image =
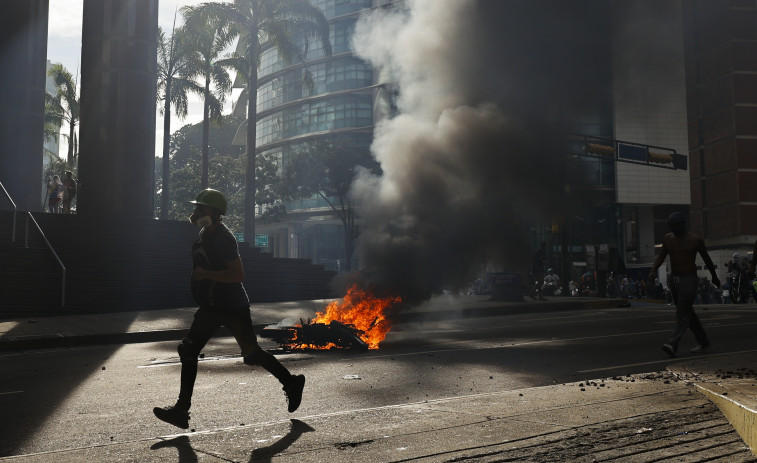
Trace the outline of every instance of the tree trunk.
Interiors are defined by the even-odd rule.
[[[74,131],[73,137],[74,135],[74,143],[73,162],[72,167],[77,166],[78,160],[78,153],[79,155],[78,146],[78,137]]]
[[[201,182],[201,189],[207,189],[209,184],[209,152],[208,154],[209,146],[209,105],[210,83],[210,78],[208,74],[205,80],[204,99],[203,118],[202,141],[202,159]]]
[[[72,116],[70,121],[69,146],[68,145],[67,161],[71,167],[73,166],[74,160],[74,155],[73,157],[74,152],[75,136],[75,127],[76,121]]]
[[[166,84],[166,90],[164,108],[164,122],[163,127],[164,131],[163,138],[162,179],[161,208],[160,218],[163,220],[168,220],[168,212],[170,201],[170,190],[169,186],[170,168],[169,150],[170,142],[170,122],[171,100],[171,85],[169,80]]]
[[[258,32],[256,26],[250,31],[252,44],[250,48],[248,57],[250,69],[248,87],[248,106],[246,140],[247,160],[245,178],[246,182],[244,222],[244,228],[245,242],[254,247],[255,233],[256,180],[256,122],[257,88],[258,77],[257,72],[257,57],[258,51],[257,36]]]
[[[348,206],[346,207],[342,204],[342,213],[339,214],[343,222],[345,250],[345,261],[344,270],[351,271],[351,263],[354,250],[355,233],[354,232],[354,219],[352,209]]]

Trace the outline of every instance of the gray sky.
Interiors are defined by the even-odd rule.
[[[49,3],[48,58],[52,63],[62,63],[69,72],[76,74],[80,64],[82,17],[83,0],[50,0]],[[167,32],[171,31],[176,10],[186,5],[203,3],[210,0],[159,0],[159,25]],[[202,120],[202,101],[199,96],[190,94],[189,115],[184,120],[180,120],[173,114],[171,120],[171,128],[172,132],[189,123],[196,123]],[[156,111],[156,155],[161,156],[162,152],[163,127],[162,117]],[[61,137],[60,144],[60,153],[65,154],[68,146],[66,140]],[[226,100],[228,107],[226,113],[230,112],[231,98]],[[68,130],[65,125],[61,131],[66,134]],[[177,21],[181,21],[180,14]]]

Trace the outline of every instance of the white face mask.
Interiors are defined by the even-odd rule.
[[[211,217],[207,216],[203,216],[196,220],[195,223],[199,228],[204,228],[212,225],[212,221]]]

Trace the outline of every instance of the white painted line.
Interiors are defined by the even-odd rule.
[[[649,334],[666,333],[671,330],[658,330],[654,331],[629,333],[624,333],[609,335],[596,336],[573,338],[559,338],[529,341],[498,342],[497,344],[489,346],[482,346],[445,349],[402,353],[396,353],[363,357],[366,359],[376,359],[381,358],[433,354],[439,353],[454,352],[508,348],[531,345],[555,343],[567,343],[575,341],[579,341],[617,337],[634,336]],[[470,341],[459,341],[462,343]]]
[[[24,393],[24,391],[10,391],[8,392],[0,392],[0,395],[4,395],[17,394]]]
[[[576,371],[579,373],[589,373],[617,369],[650,365],[659,364],[669,364],[672,362],[697,360],[701,359],[725,356],[757,352],[757,350],[748,350],[744,351],[728,352],[724,353],[705,355],[699,355],[682,358],[670,358],[654,361],[611,366],[593,369],[582,370]]]
[[[516,341],[512,342],[500,341],[496,344],[489,346],[483,346],[444,349],[403,353],[396,353],[381,355],[362,357],[366,359],[374,359],[392,357],[400,357],[441,353],[508,348],[530,345],[546,344],[553,343],[570,343],[570,342],[591,340],[633,336],[664,333],[669,333],[671,329],[640,332],[621,333],[608,335],[592,336],[573,338],[558,338],[529,341]],[[722,328],[734,326],[755,325],[756,323],[744,323],[724,325],[705,325],[705,328]],[[472,342],[474,341],[460,341],[460,343]],[[663,363],[655,361],[648,364]],[[697,358],[704,358],[707,356],[697,356]],[[670,324],[672,327],[673,321]],[[672,359],[667,359],[668,362]],[[645,365],[643,363],[638,365]]]
[[[238,355],[233,355],[229,356],[208,356],[198,359],[198,363],[207,362],[212,362],[228,360],[240,360],[242,356]],[[161,367],[181,365],[180,360],[171,361],[167,360],[165,361],[157,361],[147,365],[138,365],[137,368],[156,368]]]
[[[529,386],[501,391],[479,393],[455,396],[451,396],[427,400],[356,409],[345,410],[309,415],[297,418],[301,421],[316,419],[328,418],[353,414],[387,410],[420,407],[430,407],[435,410],[444,412],[444,408],[433,408],[434,405],[442,405],[446,403],[462,400],[511,395],[518,391],[558,386],[560,385],[547,385],[543,386]],[[653,392],[630,393],[629,395],[618,398],[600,399],[585,403],[577,404],[571,403],[539,409],[538,412],[562,410],[579,407],[584,408],[591,408],[592,406],[622,401],[635,400],[641,397],[663,394],[680,389],[676,386],[670,385]],[[276,420],[270,421],[234,426],[163,436],[157,436],[156,439],[170,439],[182,436],[208,435],[228,431],[234,431],[289,422],[291,420]],[[502,419],[516,420],[525,415],[532,415],[535,411],[527,411],[506,416]],[[482,422],[489,419],[482,415]]]

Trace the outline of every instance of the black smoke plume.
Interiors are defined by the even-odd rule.
[[[381,177],[363,173],[352,186],[366,225],[359,242],[360,259],[372,283],[413,301],[421,301],[444,286],[455,288],[470,284],[483,267],[516,271],[527,269],[533,247],[530,226],[547,223],[565,213],[564,184],[565,134],[573,131],[576,119],[592,110],[602,92],[608,92],[606,77],[607,10],[600,1],[480,0],[411,0],[392,10],[378,10],[364,17],[356,27],[356,52],[380,70],[381,80],[398,88],[397,114],[377,124],[372,150],[383,170]]]

